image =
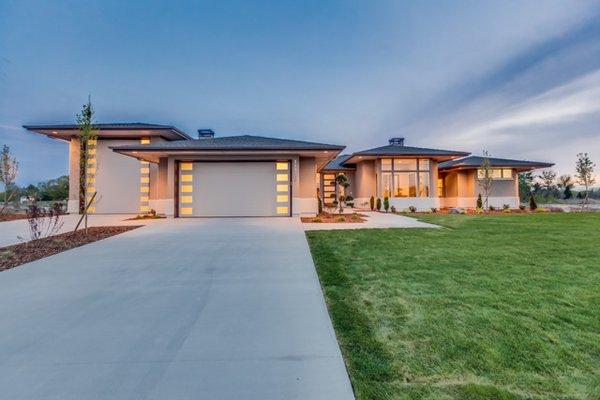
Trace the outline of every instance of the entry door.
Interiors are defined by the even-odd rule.
[[[291,196],[290,189],[290,169],[289,162],[269,162],[181,162],[179,170],[179,215],[183,217],[187,216],[206,217],[253,217],[276,216],[289,216]]]

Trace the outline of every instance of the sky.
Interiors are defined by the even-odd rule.
[[[67,144],[25,131],[23,124],[75,123],[75,115],[90,95],[96,111],[96,122],[141,122],[174,125],[194,136],[198,128],[212,128],[218,136],[250,134],[347,145],[348,153],[384,145],[390,137],[403,136],[407,145],[467,151],[480,155],[486,149],[492,156],[554,162],[558,174],[573,174],[577,152],[588,152],[600,167],[600,1],[478,1],[295,1],[67,1],[1,0],[0,5],[0,145],[8,144],[20,161],[20,186],[68,174]]]

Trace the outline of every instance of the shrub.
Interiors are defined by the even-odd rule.
[[[57,234],[64,224],[60,216],[64,214],[62,203],[55,202],[48,211],[34,203],[28,207],[26,213],[29,226],[30,240],[32,241]],[[23,240],[20,236],[19,239]]]
[[[342,195],[340,195],[339,198],[339,202],[344,202],[346,199],[346,197]]]
[[[483,206],[483,203],[481,194],[478,194],[478,197],[476,203],[476,208],[481,208],[482,210]]]
[[[380,211],[381,210],[382,202],[381,204],[381,199],[379,198],[377,198],[376,203],[376,207],[377,211]]]
[[[317,223],[322,223],[323,220],[319,217],[317,217],[313,219],[312,222]]]
[[[431,210],[430,211],[433,213],[437,213],[438,209],[437,211],[437,208],[433,207],[429,209]]]
[[[335,219],[339,222],[344,222],[346,221],[344,216],[340,216]]]
[[[345,200],[346,202],[351,201],[352,201],[355,199],[351,196],[346,196]]]
[[[503,204],[503,210],[508,210],[510,209],[510,205],[508,204]]]
[[[478,206],[475,210],[475,213],[479,215],[483,213],[483,208],[479,207]]]
[[[409,206],[408,208],[411,213],[415,213],[417,210],[418,209],[414,206]]]
[[[354,206],[354,202],[349,202],[347,201],[346,203],[348,207],[349,207],[353,208]]]
[[[375,201],[374,196],[371,196],[370,201],[370,207],[371,211],[374,211],[375,207]]]
[[[317,196],[318,202],[318,215],[321,215],[323,212],[323,204],[321,199],[320,196]]]
[[[530,199],[530,209],[531,211],[535,211],[537,208],[537,204],[534,196],[531,196]]]
[[[489,208],[490,211],[494,211],[497,209],[492,205],[490,205]]]
[[[536,208],[535,211],[537,213],[547,213],[551,211],[547,208],[543,208],[543,207],[541,208]]]
[[[392,213],[396,213],[396,211],[397,211],[395,206],[391,206],[391,211]]]
[[[389,210],[389,208],[390,206],[388,197],[384,197],[384,201],[383,203],[384,209],[387,213]]]
[[[522,211],[526,210],[526,206],[524,205],[519,205],[519,209]]]
[[[510,208],[504,208],[502,212],[505,213],[510,213],[512,212]]]

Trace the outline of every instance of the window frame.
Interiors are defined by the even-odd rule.
[[[426,198],[431,197],[431,159],[427,158],[411,157],[382,157],[379,164],[380,173],[378,178],[379,186],[379,192],[381,196],[386,197],[383,182],[383,174],[390,174],[390,179],[389,198]],[[403,174],[409,174],[413,172],[416,176],[415,185],[415,196],[395,197],[396,189],[396,175]],[[396,164],[395,160],[414,160],[415,169],[396,169]],[[426,174],[429,178],[426,184],[427,192],[427,196],[420,196],[421,180],[421,174]],[[410,192],[410,184],[409,186],[409,194]]]

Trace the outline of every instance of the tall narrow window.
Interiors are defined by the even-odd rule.
[[[419,175],[419,185],[418,196],[421,197],[429,197],[430,189],[429,191],[430,181],[430,176],[429,172],[420,172]]]
[[[390,173],[382,173],[381,176],[381,180],[382,190],[381,195],[384,197],[389,197],[391,196],[392,184],[392,174]]]

